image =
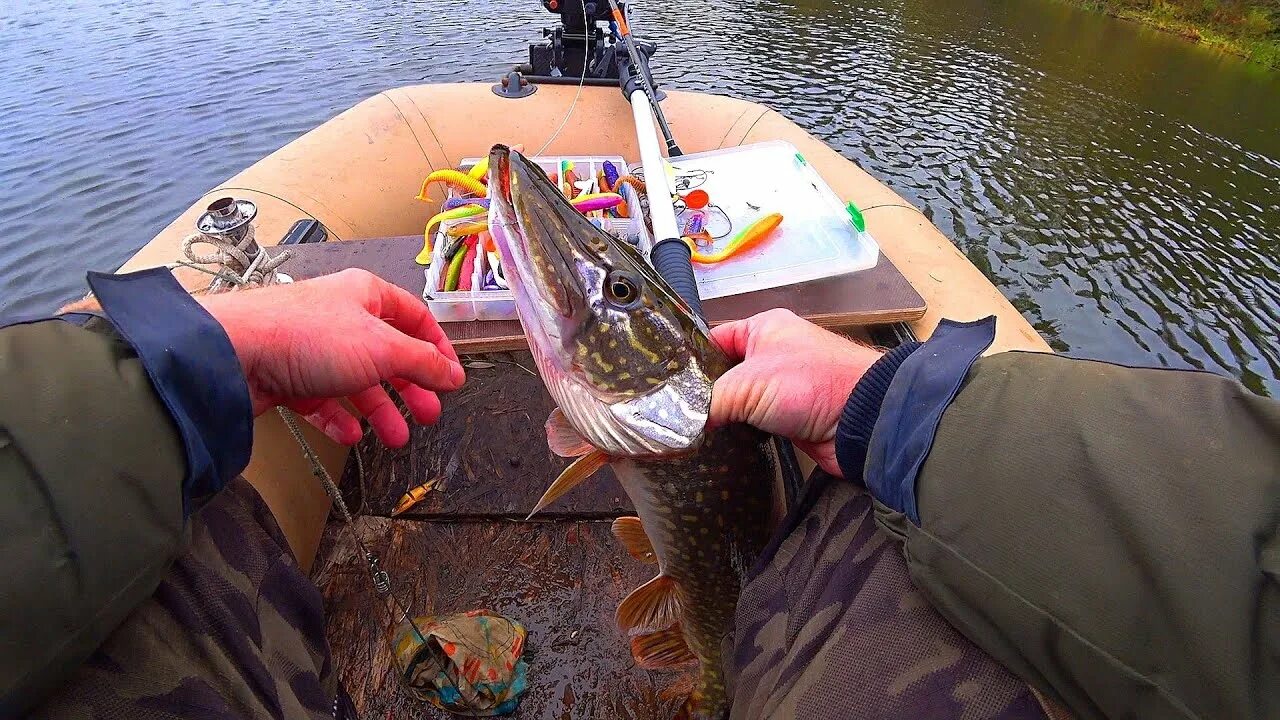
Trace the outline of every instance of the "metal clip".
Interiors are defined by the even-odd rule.
[[[366,552],[366,558],[371,575],[372,582],[375,589],[379,594],[385,595],[390,593],[391,587],[390,577],[388,573],[380,568],[380,560],[377,555],[371,552]]]

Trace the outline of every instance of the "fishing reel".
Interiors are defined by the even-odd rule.
[[[600,80],[617,80],[618,74],[615,58],[616,35],[611,27],[612,13],[608,0],[542,0],[543,8],[559,16],[559,25],[543,30],[543,42],[529,44],[529,62],[515,68],[535,82],[546,83],[563,82],[577,84],[581,78]]]

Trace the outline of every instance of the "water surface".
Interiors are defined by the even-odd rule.
[[[1280,76],[1154,31],[1044,0],[869,0],[856,7],[822,1],[769,3],[734,0],[639,4],[634,24],[663,46],[654,63],[661,79],[677,87],[715,91],[767,103],[826,141],[923,209],[1057,349],[1126,362],[1205,368],[1235,375],[1257,392],[1280,392]],[[82,292],[84,269],[114,269],[208,188],[352,104],[385,88],[414,83],[495,79],[551,19],[534,3],[418,1],[304,2],[38,2],[0,0],[0,315],[45,311]]]

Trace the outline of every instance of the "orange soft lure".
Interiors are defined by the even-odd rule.
[[[729,242],[725,247],[718,251],[710,253],[705,253],[701,251],[696,243],[687,239],[691,249],[691,261],[702,264],[712,264],[721,262],[763,243],[783,221],[783,215],[779,213],[772,213],[756,221],[742,231]]]

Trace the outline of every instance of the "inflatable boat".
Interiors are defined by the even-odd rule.
[[[432,171],[458,167],[464,158],[484,157],[494,143],[519,144],[556,156],[616,156],[637,161],[640,153],[628,98],[615,87],[543,84],[525,97],[507,97],[485,84],[433,84],[391,89],[368,98],[209,190],[124,264],[123,271],[173,263],[198,218],[220,197],[251,201],[256,207],[255,236],[268,249],[306,220],[330,244],[373,238],[422,235],[425,223],[440,210],[440,199],[425,203],[415,195]],[[782,140],[794,146],[840,198],[858,206],[881,253],[924,300],[924,314],[906,324],[906,332],[927,339],[941,318],[969,320],[993,314],[999,321],[992,352],[1015,349],[1048,351],[1047,345],[983,274],[915,207],[840,154],[775,111],[745,100],[692,92],[669,92],[660,105],[685,154]],[[329,501],[280,418],[268,413],[257,422],[252,463],[246,472],[289,536],[306,538],[296,550],[304,557],[320,543],[324,527],[297,517],[290,509]],[[368,668],[367,644],[378,642],[363,633],[352,598],[365,597],[364,576],[328,571],[316,576],[331,603],[330,636],[337,664],[354,661],[366,687],[388,682],[388,673]],[[377,518],[377,532],[390,532],[401,543],[420,542],[454,514],[475,531],[478,510],[449,501],[447,493],[465,491],[456,483],[421,515],[430,522]],[[401,493],[426,481],[426,477],[403,477],[405,465],[383,451],[371,450],[364,455],[376,497],[361,498],[374,512],[394,506]],[[308,430],[307,435],[325,467],[338,478],[348,463],[348,452]],[[450,557],[460,570],[491,565],[498,549],[481,542]],[[597,676],[600,691],[636,695],[636,685],[618,681],[637,671],[619,658],[616,677]],[[541,654],[541,673],[555,667],[559,677],[573,683],[575,654]],[[455,610],[502,603],[481,593],[477,597],[460,590],[447,602],[433,597],[436,610],[443,601]],[[355,698],[364,715],[392,712],[385,693]],[[433,463],[429,454],[449,451],[435,434],[429,448],[417,443],[406,452],[420,454],[419,465]],[[209,285],[209,276],[180,266],[174,273],[193,290]],[[548,692],[532,692],[528,713],[552,712],[558,696],[541,697]],[[496,509],[492,522],[509,524],[529,507]],[[472,382],[511,387],[511,377],[486,379],[486,371],[469,371]],[[541,468],[529,485],[532,502],[555,468]],[[609,516],[608,509],[595,508],[578,520],[567,514],[558,520],[571,524]],[[602,578],[593,591],[605,599],[625,592]],[[547,617],[554,617],[564,600],[548,596]],[[541,417],[528,424],[527,435],[539,435]],[[412,560],[401,572],[415,573],[422,563]],[[400,583],[433,583],[430,579],[401,578]],[[451,442],[471,437],[459,430]],[[394,261],[413,264],[412,254]],[[540,636],[534,621],[531,642]],[[360,558],[345,558],[359,568]],[[631,697],[624,704],[644,702]]]

